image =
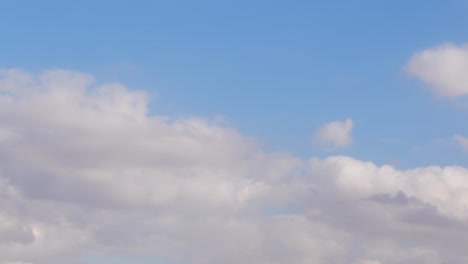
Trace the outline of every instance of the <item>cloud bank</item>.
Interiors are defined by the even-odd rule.
[[[153,255],[186,264],[239,263],[278,264],[343,263],[375,264],[422,263],[468,263],[466,240],[468,209],[468,169],[461,167],[443,167],[434,166],[402,170],[344,156],[303,160],[285,152],[265,152],[256,141],[229,127],[222,126],[213,121],[196,118],[173,119],[148,113],[148,98],[144,92],[131,90],[120,84],[96,84],[93,76],[77,72],[60,70],[31,73],[16,69],[0,70],[0,225],[0,264],[23,264],[86,263],[83,257],[89,255],[135,254]],[[335,139],[334,144],[346,145],[349,141],[348,135],[352,128],[352,120],[328,126],[328,131],[341,131]]]

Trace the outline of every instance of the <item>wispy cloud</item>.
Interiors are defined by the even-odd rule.
[[[456,135],[455,135],[453,139],[466,151],[468,151],[468,138],[458,134]]]

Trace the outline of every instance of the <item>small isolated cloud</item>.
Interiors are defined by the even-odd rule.
[[[323,145],[330,149],[335,149],[348,146],[352,144],[352,135],[353,123],[352,119],[349,118],[343,121],[334,121],[326,124],[319,129],[315,134],[313,138],[313,142],[317,144]]]
[[[454,140],[466,151],[468,151],[468,138],[461,135],[458,135],[458,134],[454,136]]]
[[[468,43],[460,46],[453,44],[445,44],[436,47],[421,51],[413,55],[408,62],[405,68],[406,72],[411,75],[416,77],[423,82],[427,84],[429,89],[439,95],[449,97],[459,97],[468,95]]]

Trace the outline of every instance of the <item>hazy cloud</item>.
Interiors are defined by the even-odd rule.
[[[454,136],[454,138],[455,142],[459,144],[465,151],[468,151],[468,138],[464,137],[465,136],[459,135],[458,134]]]

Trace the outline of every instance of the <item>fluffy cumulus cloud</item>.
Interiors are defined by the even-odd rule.
[[[326,124],[319,129],[318,130],[313,137],[313,141],[314,143],[322,145],[331,150],[342,147],[345,147],[351,145],[353,140],[352,137],[353,121],[349,118],[343,121],[334,121]]]
[[[84,264],[89,255],[152,255],[185,264],[238,263],[277,264],[282,263],[303,264],[318,263],[396,264],[407,263],[468,263],[466,239],[468,210],[468,169],[461,167],[429,167],[401,170],[343,156],[304,160],[284,152],[269,153],[262,150],[255,140],[215,121],[196,118],[171,119],[148,112],[148,98],[144,92],[130,90],[120,84],[95,84],[93,76],[72,71],[56,70],[34,73],[15,69],[0,71],[0,225],[0,264],[50,264],[59,263]],[[352,120],[328,124],[327,130],[338,145],[349,144]]]
[[[468,44],[461,45],[449,44],[442,45],[416,53],[408,62],[406,66],[406,71],[411,75],[416,77],[428,85],[426,86],[438,95],[450,97],[459,97],[468,95]]]

